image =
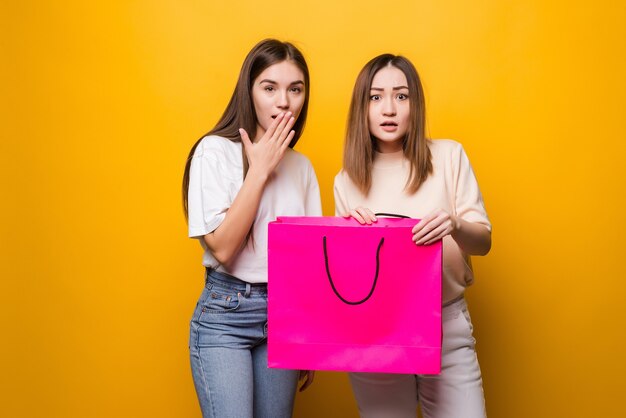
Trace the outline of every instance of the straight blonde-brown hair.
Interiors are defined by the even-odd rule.
[[[389,54],[383,54],[372,59],[363,68],[356,79],[349,111],[343,158],[343,169],[363,194],[367,195],[371,187],[372,179],[372,169],[376,140],[370,133],[368,121],[368,115],[372,82],[377,72],[386,67],[391,66],[400,69],[407,78],[409,94],[410,120],[406,136],[403,141],[403,154],[410,164],[410,169],[405,189],[408,193],[415,193],[433,171],[430,152],[425,132],[425,102],[423,88],[418,74],[414,66],[406,57]]]

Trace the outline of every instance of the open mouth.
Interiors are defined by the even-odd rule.
[[[392,121],[386,121],[382,123],[381,122],[380,126],[383,131],[391,133],[394,132],[398,130],[398,124]]]

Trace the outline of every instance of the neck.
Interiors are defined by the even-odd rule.
[[[402,165],[405,160],[404,153],[402,149],[394,152],[387,152],[385,153],[377,151],[374,152],[374,162],[375,166],[380,167],[395,167],[399,165]]]
[[[377,152],[382,153],[380,154],[396,153],[403,150],[403,145],[401,139],[393,142],[387,142],[379,140],[376,140],[376,144]]]

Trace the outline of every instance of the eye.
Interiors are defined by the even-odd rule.
[[[371,101],[376,101],[381,100],[381,96],[379,95],[371,95],[370,98]]]
[[[275,90],[273,86],[269,85],[268,85],[264,87],[264,90],[268,92],[273,92]]]
[[[302,88],[300,87],[292,87],[290,90],[291,92],[296,93],[300,93],[302,92]]]
[[[401,93],[397,95],[397,99],[403,101],[403,100],[407,100],[409,98],[408,95]]]

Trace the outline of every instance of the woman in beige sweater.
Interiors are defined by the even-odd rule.
[[[376,222],[375,213],[394,213],[420,219],[413,229],[413,241],[418,245],[427,245],[443,239],[443,319],[442,370],[439,375],[417,375],[351,373],[350,378],[361,416],[365,418],[414,418],[419,403],[425,418],[485,418],[484,399],[481,374],[476,354],[471,321],[464,298],[464,289],[474,281],[469,255],[487,255],[491,245],[491,227],[474,173],[461,144],[451,140],[430,140],[425,137],[425,112],[423,91],[419,77],[413,65],[405,57],[384,54],[369,61],[359,74],[353,92],[344,151],[344,167],[336,177],[334,189],[337,215],[354,217],[362,224]]]

